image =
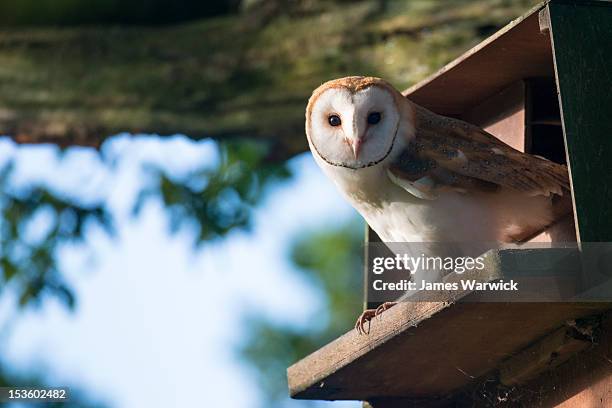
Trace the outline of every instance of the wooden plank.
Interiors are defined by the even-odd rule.
[[[481,127],[507,144],[520,151],[526,152],[526,95],[527,89],[525,81],[521,80],[510,85],[498,93],[486,99],[463,114],[462,119]]]
[[[612,241],[612,146],[612,105],[610,98],[612,83],[612,3],[600,1],[572,1],[554,0],[549,5],[550,30],[554,52],[555,73],[557,81],[573,196],[577,231],[581,242],[601,242]]]
[[[385,397],[403,397],[417,400],[430,399],[443,399],[461,388],[470,384],[497,366],[504,358],[525,347],[532,341],[559,327],[565,320],[600,312],[601,304],[459,303],[446,306],[441,302],[435,304],[401,303],[386,312],[372,324],[370,335],[364,336],[352,331],[288,369],[291,397],[303,399],[362,400]]]
[[[438,293],[438,301],[420,302],[401,302],[372,321],[368,335],[359,335],[354,329],[288,368],[288,379],[291,397],[303,399],[338,399],[363,400],[400,397],[422,402],[423,398],[441,402],[454,392],[470,384],[496,367],[511,355],[564,324],[567,320],[595,314],[611,306],[606,303],[475,303],[467,301],[455,302],[457,293]],[[499,258],[500,264],[490,263],[484,274],[488,276],[487,280],[508,279],[512,272],[508,265],[515,265],[510,252]],[[461,300],[468,300],[477,294],[464,293]],[[514,251],[514,255],[525,261],[522,251]]]
[[[545,2],[508,25],[431,76],[408,89],[404,93],[409,99],[437,113],[452,116],[459,116],[487,98],[501,91],[510,84],[526,78],[537,77],[554,77],[550,37],[541,33],[537,13],[545,6]]]
[[[535,378],[543,372],[563,363],[577,353],[592,346],[592,339],[585,336],[577,332],[573,327],[565,326],[548,335],[541,339],[531,346],[512,357],[501,365],[499,369],[500,382],[505,385],[510,386],[524,383],[531,379]]]
[[[608,407],[612,406],[612,317],[609,313],[605,318],[601,329],[604,334],[598,343],[594,343],[588,351],[582,353],[567,363],[553,370],[546,373],[533,382],[520,389],[525,395],[530,395],[529,399],[525,398],[526,406],[555,406],[559,408]]]

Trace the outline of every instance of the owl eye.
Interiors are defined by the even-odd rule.
[[[381,113],[379,112],[372,112],[368,114],[367,120],[368,124],[376,124],[380,122],[381,118]]]
[[[341,125],[341,120],[339,116],[334,114],[329,116],[328,119],[329,124],[334,127]]]

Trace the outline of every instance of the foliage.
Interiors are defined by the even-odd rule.
[[[254,366],[266,400],[265,406],[281,405],[287,398],[286,368],[293,363],[345,332],[352,327],[361,309],[362,287],[362,235],[363,227],[361,222],[354,222],[335,230],[314,231],[295,243],[291,257],[301,273],[305,275],[311,283],[319,289],[323,301],[319,309],[312,318],[312,322],[305,327],[271,322],[257,315],[249,316],[246,322],[249,327],[249,336],[241,348],[241,355]]]
[[[112,235],[114,222],[103,200],[97,203],[84,205],[77,200],[60,195],[48,186],[34,185],[19,189],[10,183],[11,166],[7,165],[0,174],[0,278],[0,297],[3,289],[9,286],[19,295],[19,305],[36,304],[46,293],[57,297],[70,307],[74,306],[75,296],[57,268],[58,251],[66,244],[82,243],[84,230],[87,226],[99,225]],[[133,208],[136,215],[148,200],[160,198],[167,211],[173,232],[188,224],[195,225],[199,229],[198,244],[223,237],[234,229],[248,230],[251,211],[261,198],[266,186],[272,182],[286,179],[290,174],[285,165],[266,160],[270,150],[260,143],[249,141],[233,141],[218,145],[220,161],[215,165],[209,166],[204,164],[200,170],[179,179],[173,179],[159,169],[151,167],[152,182],[141,193]],[[41,214],[48,224],[43,235],[32,239],[27,232],[33,223],[39,222]]]
[[[8,163],[0,173],[0,283],[0,297],[8,290],[17,294],[20,306],[39,305],[46,295],[61,299],[68,308],[75,308],[76,295],[58,269],[58,253],[67,244],[83,243],[85,230],[95,225],[113,234],[115,223],[103,197],[99,202],[86,205],[73,198],[63,196],[46,185],[15,186],[11,181],[12,167]],[[251,141],[233,141],[218,145],[218,163],[203,166],[200,170],[176,180],[158,168],[150,167],[151,183],[140,193],[133,210],[136,215],[148,200],[160,199],[167,209],[173,232],[188,224],[199,227],[198,244],[223,237],[232,231],[249,229],[251,211],[264,194],[265,187],[273,182],[286,179],[290,174],[285,165],[268,161],[269,149],[260,143]],[[3,365],[0,359],[0,386],[45,385],[44,376],[14,374]],[[66,406],[97,407],[75,388],[72,402]],[[30,234],[33,224],[37,224],[35,229],[44,233]]]
[[[268,149],[260,143],[251,141],[233,142],[219,145],[221,159],[219,164],[211,168],[205,168],[178,181],[171,179],[158,170],[152,169],[156,181],[141,193],[134,209],[137,214],[147,198],[160,197],[168,213],[174,232],[186,224],[195,222],[199,229],[198,241],[201,243],[225,236],[230,231],[237,228],[248,229],[251,210],[261,198],[265,186],[274,180],[278,181],[287,178],[290,174],[285,165],[267,161]]]
[[[107,231],[111,231],[111,219],[102,205],[84,205],[55,193],[43,186],[30,186],[20,191],[14,191],[7,185],[11,167],[9,163],[0,173],[0,188],[2,192],[0,199],[0,296],[4,287],[10,284],[18,296],[20,306],[40,300],[41,296],[46,293],[56,296],[72,309],[75,302],[74,296],[58,270],[55,257],[57,249],[65,243],[82,241],[84,228],[89,222],[94,222],[104,227]],[[50,223],[43,236],[31,239],[26,232],[28,227],[41,213],[45,213],[47,219]]]
[[[9,25],[77,25],[106,23],[117,24],[165,24],[213,16],[238,10],[239,0],[209,0],[205,1],[191,0],[144,0],[134,1],[106,0],[3,0],[0,4],[0,24],[4,26]]]
[[[99,145],[104,138],[120,132],[142,132],[162,135],[180,133],[196,138],[211,136],[220,139],[239,136],[254,139],[265,139],[274,149],[273,159],[283,161],[307,148],[303,132],[304,107],[312,90],[326,80],[346,75],[369,74],[383,77],[401,89],[418,81],[530,7],[537,0],[435,0],[390,1],[366,0],[357,2],[305,1],[264,1],[248,12],[164,27],[121,27],[17,28],[0,30],[0,58],[3,62],[0,72],[0,134],[19,134],[22,141],[48,141],[65,145],[72,144]]]

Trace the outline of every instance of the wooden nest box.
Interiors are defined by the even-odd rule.
[[[401,302],[374,319],[366,336],[351,331],[288,368],[289,391],[293,399],[362,400],[374,408],[409,407],[464,407],[515,406],[612,407],[612,305],[608,302],[503,302],[487,303],[442,301]],[[537,241],[555,241],[557,235],[577,243],[612,242],[612,3],[607,1],[549,0],[511,23],[425,80],[407,90],[404,94],[415,102],[437,113],[462,119],[481,126],[516,149],[546,157],[569,166],[574,213],[563,233],[553,230],[533,238]],[[513,257],[539,257],[544,249],[499,255],[500,262],[490,272],[491,279],[500,279],[513,273],[506,260]],[[365,290],[365,305],[376,306]],[[375,234],[370,230],[368,240],[377,241]]]

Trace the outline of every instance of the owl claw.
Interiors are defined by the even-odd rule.
[[[375,312],[375,316],[378,316],[383,312],[389,309],[397,304],[397,302],[385,302],[379,306],[378,307]]]
[[[379,316],[383,312],[388,309],[397,304],[397,302],[385,302],[375,309],[368,309],[363,312],[356,321],[355,328],[359,334],[369,334],[370,329],[371,321],[374,317]],[[367,324],[367,331],[366,328],[366,322]]]
[[[360,335],[369,334],[371,320],[376,314],[376,309],[367,309],[359,316],[355,324],[355,328]],[[367,331],[365,326],[367,322]]]

